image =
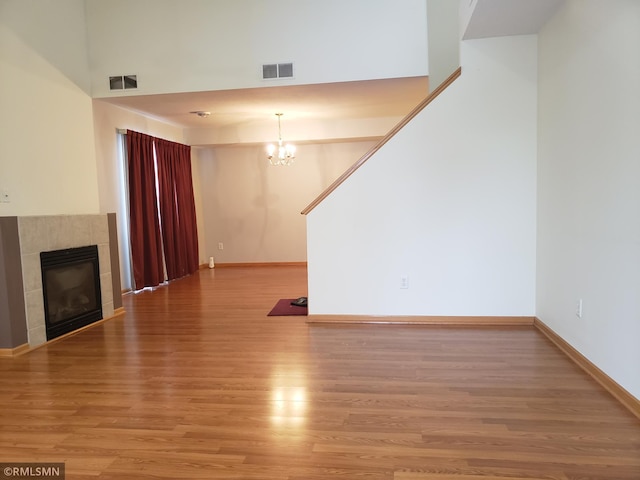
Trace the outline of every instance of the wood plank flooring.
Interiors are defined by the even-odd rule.
[[[66,479],[228,479],[279,480],[364,479],[371,480],[640,480],[640,422],[532,327],[459,327],[364,325],[307,325],[304,317],[266,317],[278,299],[307,295],[304,267],[263,267],[207,270],[152,291],[124,297],[125,315],[16,358],[0,358],[0,462],[42,461],[66,463]]]

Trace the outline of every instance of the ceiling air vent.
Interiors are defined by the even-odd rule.
[[[137,75],[122,75],[118,76],[109,76],[110,90],[135,89],[137,88]]]
[[[263,79],[291,78],[293,77],[293,63],[281,63],[279,64],[265,64],[262,66],[263,74]]]

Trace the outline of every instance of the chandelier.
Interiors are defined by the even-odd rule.
[[[278,118],[278,145],[270,144],[266,147],[267,155],[271,165],[278,166],[288,166],[294,163],[296,147],[291,144],[284,144],[282,139],[281,128],[281,118],[284,113],[277,113],[275,114]]]

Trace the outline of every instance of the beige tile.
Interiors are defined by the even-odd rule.
[[[69,216],[52,216],[47,218],[47,225],[49,238],[50,250],[57,250],[80,246],[76,241],[74,235],[72,218]]]
[[[88,215],[78,215],[69,217],[69,220],[74,237],[74,247],[85,246],[92,245],[92,216]]]
[[[39,252],[22,256],[23,289],[27,292],[35,290],[42,292],[42,279],[40,257]]]
[[[109,302],[111,303],[103,304],[102,310],[103,314],[103,319],[106,319],[111,317],[115,314],[114,306],[113,302]]]
[[[98,246],[99,260],[99,264],[100,274],[110,273],[111,271],[110,249],[109,244],[99,244]]]
[[[28,330],[28,338],[30,347],[38,346],[43,344],[47,342],[46,334],[46,330],[45,325],[41,327],[34,328]]]
[[[100,245],[101,244],[109,244],[109,237],[108,220],[106,215],[95,215],[91,217],[91,227],[92,243]]]
[[[29,330],[46,326],[45,322],[44,303],[43,295],[41,290],[26,292],[26,307],[27,327]]]
[[[110,272],[105,274],[101,274],[100,279],[101,289],[102,303],[103,305],[107,303],[113,303],[113,295],[112,280]]]
[[[20,246],[22,255],[38,253],[42,251],[49,251],[49,234],[47,224],[47,217],[41,216],[30,216],[28,217],[19,217],[18,221],[20,242]]]

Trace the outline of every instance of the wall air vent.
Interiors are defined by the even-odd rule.
[[[122,75],[118,76],[109,76],[110,90],[135,89],[137,88],[137,75]]]
[[[262,79],[293,78],[293,63],[281,63],[279,64],[264,64],[262,67],[263,75]]]

